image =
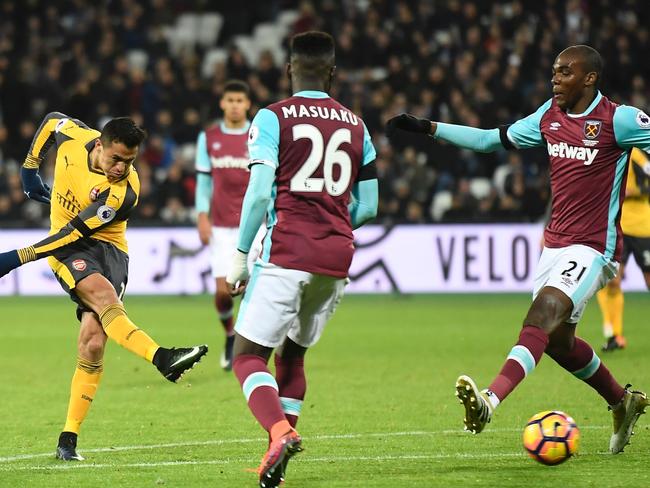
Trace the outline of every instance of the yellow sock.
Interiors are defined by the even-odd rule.
[[[603,318],[603,333],[605,338],[609,338],[614,335],[611,317],[610,309],[610,305],[609,292],[607,288],[603,288],[597,292],[597,299]]]
[[[624,298],[623,293],[620,287],[609,290],[609,305],[611,321],[614,335],[619,337],[623,335],[623,320]]]
[[[79,433],[80,427],[88,412],[102,376],[103,368],[103,361],[92,362],[79,357],[76,369],[72,379],[70,396],[66,422],[63,431],[70,432]]]
[[[107,306],[99,315],[99,318],[108,337],[115,341],[123,347],[152,363],[153,357],[159,346],[156,342],[143,331],[136,326],[127,316],[124,307],[120,304],[115,304]]]

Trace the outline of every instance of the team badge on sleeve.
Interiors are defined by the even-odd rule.
[[[640,110],[639,110],[636,115],[636,121],[639,126],[640,127],[645,129],[650,128],[650,116],[649,116],[644,112]]]
[[[602,125],[602,121],[594,120],[586,120],[584,126],[584,134],[587,139],[595,139],[600,133]]]
[[[103,205],[98,208],[96,215],[101,222],[106,223],[110,222],[115,217],[116,213],[115,209],[106,205]]]
[[[250,130],[249,128],[248,142],[250,143],[254,143],[257,139],[259,135],[259,128],[255,125],[251,125]]]

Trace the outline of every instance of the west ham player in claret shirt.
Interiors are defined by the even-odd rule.
[[[252,413],[270,435],[270,444],[258,470],[260,487],[276,487],[282,482],[289,457],[302,450],[302,441],[295,428],[306,391],[306,380],[303,366],[306,350],[318,341],[326,323],[341,299],[354,250],[352,230],[377,215],[378,187],[374,162],[376,154],[365,126],[361,119],[328,95],[334,72],[334,43],[331,35],[321,32],[307,32],[295,36],[291,43],[290,62],[287,67],[294,95],[259,111],[251,125],[248,142],[251,174],[242,209],[237,254],[226,280],[235,295],[247,287],[236,324],[233,367]],[[248,281],[247,256],[256,233],[266,216],[267,229],[260,256]],[[270,374],[267,363],[275,347],[276,376]]]
[[[402,114],[388,121],[388,136],[396,136],[396,129],[426,134],[462,147],[482,152],[546,146],[549,154],[552,197],[552,214],[544,235],[545,244],[534,279],[533,302],[523,323],[523,328],[502,369],[487,389],[480,391],[470,376],[459,376],[456,385],[456,394],[465,408],[465,430],[480,433],[491,419],[494,410],[535,367],[544,352],[565,369],[594,388],[607,402],[613,413],[614,430],[608,447],[613,454],[621,452],[629,441],[635,422],[649,404],[645,394],[620,385],[601,361],[590,345],[575,335],[575,329],[589,299],[617,274],[622,248],[622,235],[619,223],[629,157],[633,146],[650,151],[650,117],[637,108],[615,104],[602,95],[598,89],[602,68],[602,60],[598,52],[589,46],[580,45],[567,48],[558,55],[552,69],[552,97],[534,113],[504,128],[487,130],[434,122]]]
[[[201,132],[198,137],[195,163],[197,174],[196,198],[197,226],[201,242],[205,245],[210,245],[211,272],[216,284],[215,299],[215,306],[226,336],[224,349],[220,359],[220,366],[228,372],[232,366],[232,350],[234,341],[233,312],[233,300],[227,287],[225,277],[237,246],[238,229],[242,204],[249,178],[247,141],[250,122],[247,118],[247,113],[250,108],[249,86],[240,80],[230,80],[224,86],[220,104],[223,114],[223,120]],[[254,242],[254,251],[250,253],[252,260],[259,248],[260,233]]]

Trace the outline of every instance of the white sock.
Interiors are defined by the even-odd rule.
[[[493,412],[495,410],[500,403],[500,401],[496,394],[491,391],[492,390],[486,389],[482,391],[486,396],[489,403],[492,408]]]

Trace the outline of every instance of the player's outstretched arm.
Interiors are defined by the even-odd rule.
[[[457,146],[479,152],[492,152],[510,145],[503,143],[501,131],[497,128],[493,129],[481,129],[465,126],[436,122],[418,118],[408,114],[401,114],[392,118],[387,122],[386,133],[389,137],[397,136],[397,129],[409,132],[425,134],[433,136],[434,138],[443,140]]]
[[[229,287],[233,296],[242,293],[248,276],[247,257],[259,228],[263,224],[268,206],[271,201],[272,190],[275,179],[275,169],[265,164],[253,164],[246,193],[242,205],[238,242],[236,255],[226,278]],[[236,286],[239,282],[241,286]]]
[[[19,250],[13,250],[6,252],[0,253],[0,277],[4,276],[14,269],[20,267],[23,263],[21,260]]]

